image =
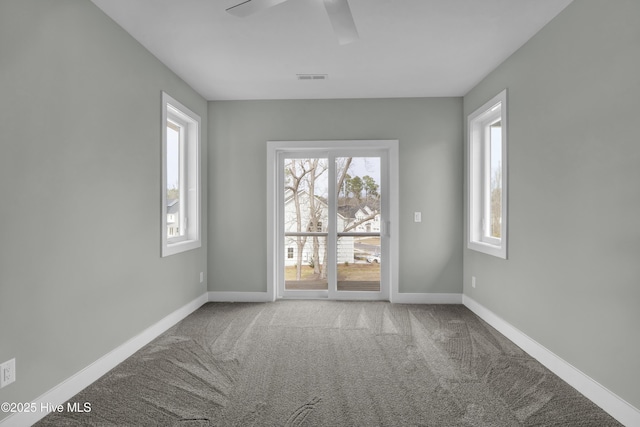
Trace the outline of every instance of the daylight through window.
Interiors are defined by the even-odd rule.
[[[468,119],[469,153],[469,164],[468,173],[469,179],[468,222],[468,248],[500,257],[506,258],[507,241],[506,190],[506,146],[507,140],[506,123],[506,89],[470,115]]]
[[[200,126],[200,117],[163,92],[162,100],[163,104],[162,112],[163,134],[162,147],[162,182],[162,257],[200,247],[200,214],[199,138]]]

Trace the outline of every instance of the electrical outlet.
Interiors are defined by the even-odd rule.
[[[14,358],[0,365],[0,389],[16,381],[15,357]]]
[[[414,222],[418,223],[421,222],[421,212],[414,212]]]
[[[472,288],[476,288],[476,277],[474,276],[472,276],[472,282],[471,280]]]
[[[203,283],[204,279],[204,275],[203,272],[200,272],[200,283]]]

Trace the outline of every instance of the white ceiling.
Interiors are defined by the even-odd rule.
[[[208,100],[366,98],[463,96],[483,78],[529,39],[571,2],[571,0],[348,0],[360,37],[359,41],[341,46],[337,43],[322,0],[291,0],[246,18],[237,18],[224,11],[242,0],[91,0],[172,70]],[[299,81],[296,74],[329,74],[327,81]]]

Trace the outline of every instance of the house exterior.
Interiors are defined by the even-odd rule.
[[[343,230],[352,224],[357,223],[355,228],[346,230],[352,232],[380,233],[380,215],[376,209],[368,205],[364,205],[362,206],[342,206],[338,207],[338,212],[345,220],[345,224],[343,228],[338,228]]]
[[[290,189],[285,194],[284,210],[285,252],[285,266],[296,266],[298,258],[299,245],[302,245],[302,259],[303,265],[310,265],[314,262],[313,258],[314,250],[314,239],[317,239],[318,254],[322,265],[326,254],[326,237],[322,236],[314,237],[286,236],[287,233],[308,232],[312,231],[326,233],[328,222],[328,206],[325,199],[316,195],[313,210],[309,194],[305,191],[300,192],[298,196],[300,213],[298,218],[294,196]],[[380,217],[371,207],[365,206],[359,207],[347,206],[338,208],[336,229],[354,232],[380,232]],[[346,236],[338,238],[337,257],[337,263],[352,263],[356,261],[356,252],[354,236]],[[347,229],[353,222],[361,221],[373,215],[373,218],[360,224],[353,229]]]
[[[172,238],[180,236],[180,208],[179,199],[167,199],[167,238]]]

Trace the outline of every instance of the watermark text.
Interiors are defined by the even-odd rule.
[[[44,402],[39,403],[31,402],[2,402],[0,405],[0,412],[7,413],[28,413],[43,412],[48,413],[55,412],[60,413],[64,412],[71,413],[89,413],[92,409],[92,404],[89,402],[67,402],[64,404],[55,404]]]

